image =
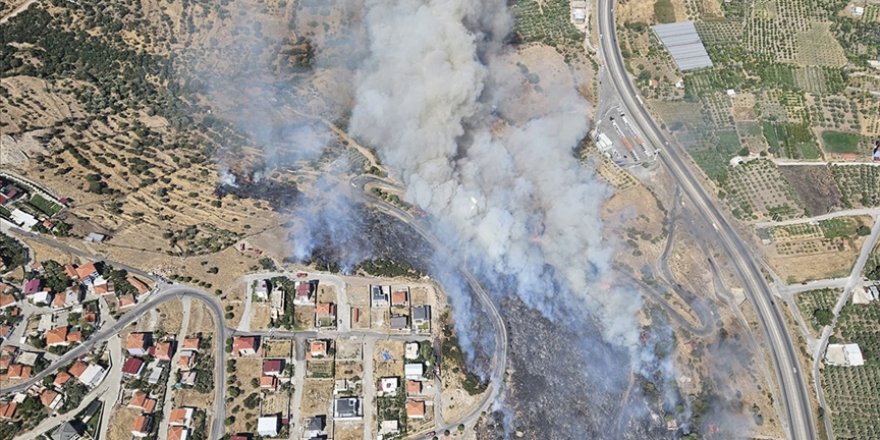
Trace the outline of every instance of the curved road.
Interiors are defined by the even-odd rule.
[[[215,439],[222,438],[225,433],[225,355],[225,342],[228,331],[224,319],[223,308],[214,296],[202,291],[190,287],[174,285],[168,285],[161,288],[148,300],[139,304],[135,308],[121,316],[113,325],[98,330],[87,340],[80,345],[72,349],[59,358],[48,367],[25,382],[1,390],[0,394],[10,394],[23,391],[59,369],[65,366],[97,345],[116,335],[144,314],[163,303],[188,297],[202,301],[214,315],[216,356],[214,376],[215,388],[213,421],[211,433]]]
[[[464,266],[459,265],[457,269],[481,303],[492,322],[495,332],[495,345],[491,363],[492,370],[489,380],[489,386],[491,390],[474,410],[455,421],[447,423],[441,420],[436,421],[436,429],[438,433],[446,429],[454,431],[459,424],[470,424],[480,417],[484,411],[490,407],[500,393],[507,361],[508,337],[505,323],[493,301],[474,275]],[[409,226],[431,245],[439,253],[445,256],[449,256],[450,261],[455,261],[447,247],[430,230],[426,225],[409,213],[375,196],[364,187],[368,184],[372,183],[389,188],[395,187],[385,181],[368,175],[354,177],[350,182],[352,187],[360,191],[352,191],[352,195],[359,198],[368,206],[378,210],[399,220]],[[417,437],[418,432],[410,436]]]
[[[772,297],[772,293],[749,249],[693,174],[683,158],[686,154],[678,144],[668,138],[648,113],[629,77],[624,64],[617,39],[613,7],[615,0],[599,0],[598,17],[601,52],[614,86],[628,113],[654,147],[663,149],[659,156],[665,167],[694,204],[701,215],[715,229],[726,252],[731,259],[738,275],[743,282],[748,297],[755,308],[759,322],[770,344],[770,353],[781,392],[780,398],[790,438],[811,440],[816,438],[813,414],[804,376],[800,370],[797,355],[783,318]]]

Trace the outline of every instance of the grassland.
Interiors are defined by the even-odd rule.
[[[831,130],[827,130],[822,132],[823,145],[826,151],[837,154],[850,153],[855,153],[858,148],[860,140],[859,134],[841,132]]]

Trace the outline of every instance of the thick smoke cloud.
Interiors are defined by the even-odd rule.
[[[471,266],[485,269],[480,273],[513,276],[513,282],[507,283],[526,304],[554,317],[565,316],[569,319],[597,319],[606,341],[634,350],[638,342],[637,314],[641,306],[639,294],[610,287],[611,251],[602,236],[603,225],[598,212],[609,190],[579,164],[572,151],[587,133],[589,104],[578,95],[569,76],[543,76],[536,87],[516,61],[518,55],[499,40],[509,33],[511,20],[504,2],[396,0],[367,1],[366,25],[369,35],[369,54],[357,77],[350,132],[378,150],[383,162],[406,184],[406,198],[439,219],[435,228]],[[522,93],[535,93],[536,102],[518,100]]]

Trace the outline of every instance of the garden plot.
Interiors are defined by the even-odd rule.
[[[859,367],[845,367],[825,366],[822,371],[822,384],[828,404],[835,435],[839,438],[880,438],[880,425],[877,421],[880,410],[880,328],[877,324],[880,320],[880,302],[875,302],[865,305],[848,304],[841,312],[837,329],[830,342],[845,343],[858,343],[866,364]]]
[[[766,160],[754,160],[730,169],[728,180],[724,187],[726,198],[735,216],[742,219],[765,220],[782,220],[800,217],[804,211],[801,202],[791,186],[784,179],[774,163]]]
[[[779,95],[779,101],[783,106],[785,110],[787,121],[793,123],[808,123],[810,120],[807,109],[805,97],[801,92],[790,90],[778,91]]]
[[[833,316],[833,310],[838,298],[841,293],[841,289],[820,289],[797,293],[796,296],[796,302],[803,318],[807,322],[814,337],[818,337],[821,333],[823,326],[829,325]]]
[[[871,165],[839,165],[830,167],[832,172],[846,204],[853,207],[872,207],[880,205],[880,167]]]
[[[846,81],[841,70],[827,67],[811,66],[805,66],[795,69],[794,74],[794,78],[796,86],[808,93],[815,94],[838,93],[843,90],[846,85]]]
[[[823,215],[836,209],[843,209],[845,205],[840,191],[836,184],[831,170],[825,165],[809,166],[778,166],[779,171],[795,191],[806,208],[808,215],[813,216]]]
[[[812,131],[808,125],[804,124],[781,123],[765,122],[762,123],[763,133],[770,152],[778,157],[783,157],[795,159],[818,159],[822,156],[815,139]]]
[[[847,64],[847,58],[843,48],[831,33],[828,23],[823,23],[815,22],[811,24],[810,28],[797,34],[797,61],[800,65],[809,66],[842,67]]]

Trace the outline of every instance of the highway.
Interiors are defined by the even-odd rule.
[[[670,174],[695,206],[700,215],[714,228],[740,279],[749,300],[754,305],[761,328],[764,332],[770,345],[769,352],[781,391],[776,400],[781,402],[785,427],[790,439],[816,439],[814,419],[804,375],[800,370],[797,355],[783,318],[772,298],[772,293],[749,249],[696,178],[683,157],[687,154],[680,145],[661,131],[644,106],[626,70],[617,40],[613,0],[599,0],[598,17],[601,54],[613,84],[628,114],[654,147],[661,150],[659,157]]]

